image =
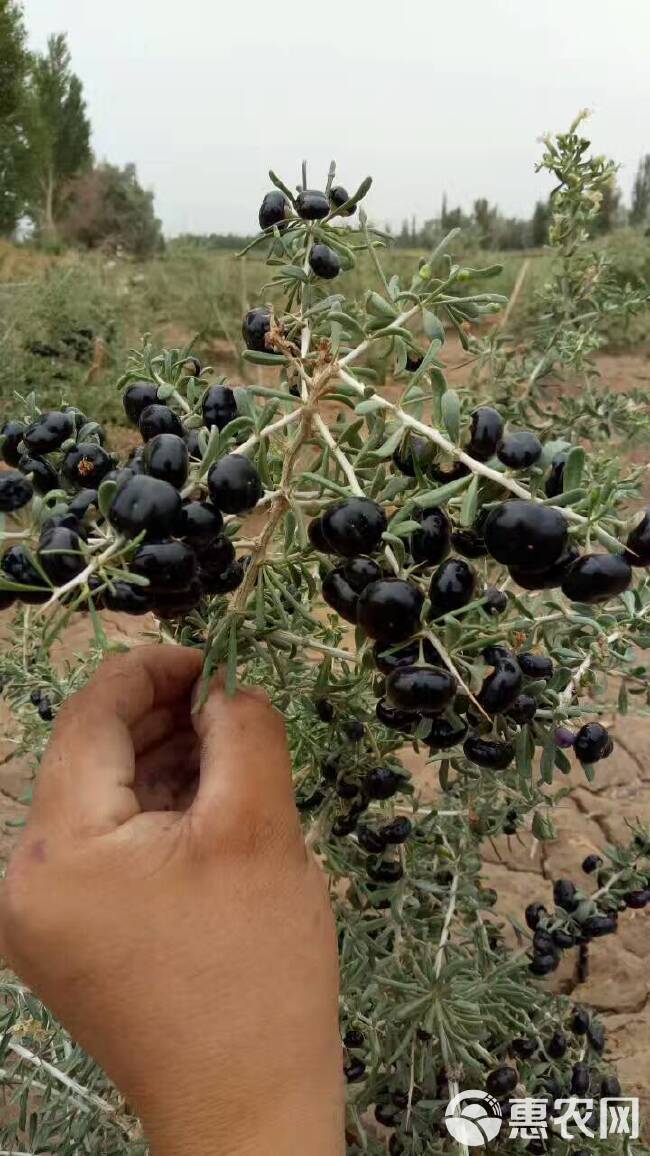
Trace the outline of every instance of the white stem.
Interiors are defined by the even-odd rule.
[[[231,453],[244,454],[256,445],[261,440],[271,436],[290,425],[298,421],[301,417],[301,408],[296,408],[289,413],[264,427],[261,431],[252,435],[245,441],[239,445],[235,446]]]
[[[109,547],[101,554],[95,557],[91,561],[82,571],[67,582],[55,590],[49,600],[40,607],[38,613],[42,614],[51,606],[61,599],[61,597],[71,590],[83,585],[94,572],[99,569],[102,564],[121,549],[124,541],[120,538],[113,541]]]
[[[457,893],[459,881],[458,871],[454,876],[450,889],[448,906],[440,938],[434,966],[434,973],[437,980],[441,973],[444,961],[445,950],[449,939],[451,925],[455,911]]]
[[[11,1040],[8,1044],[8,1048],[25,1061],[46,1072],[54,1079],[66,1087],[78,1097],[105,1113],[113,1115],[116,1111],[115,1106],[90,1091],[73,1078],[68,1076],[50,1063],[15,1041]],[[126,1129],[121,1123],[120,1126]]]
[[[371,345],[371,339],[366,339],[353,349],[346,354],[339,362],[339,366],[346,366],[358,358]],[[386,324],[400,327],[420,310],[420,305],[417,305],[404,312],[394,319],[386,319]]]
[[[346,477],[349,485],[352,492],[358,496],[363,496],[363,490],[357,478],[356,474],[352,465],[344,453],[340,448],[320,414],[314,414],[314,424],[323,440],[331,451]]]
[[[579,686],[585,674],[589,669],[591,665],[594,655],[588,654],[578,667],[567,686],[558,698],[558,706],[565,708],[570,704],[574,693]],[[620,636],[620,631],[617,630],[608,636],[605,641],[608,645],[616,641]]]

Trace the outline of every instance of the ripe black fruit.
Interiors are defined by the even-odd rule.
[[[484,537],[474,528],[467,528],[457,529],[452,532],[451,541],[453,549],[458,553],[467,558],[477,558],[486,556],[488,552]]]
[[[364,791],[368,798],[373,799],[385,800],[395,795],[403,782],[403,777],[393,768],[382,766],[370,770],[364,779]]]
[[[501,416],[493,407],[483,406],[476,409],[472,414],[470,429],[470,438],[467,451],[472,457],[480,461],[488,461],[494,454],[502,436],[504,424]]]
[[[151,404],[142,410],[138,423],[140,432],[144,441],[148,441],[155,436],[162,433],[168,433],[175,434],[181,437],[183,433],[183,428],[179,418],[168,406],[161,404]]]
[[[347,1082],[352,1083],[358,1082],[365,1077],[366,1070],[366,1066],[363,1061],[355,1057],[348,1057],[344,1063],[344,1075]],[[334,824],[332,830],[334,830]]]
[[[325,218],[330,213],[330,205],[327,197],[325,193],[318,190],[303,189],[298,192],[295,205],[298,215],[305,220],[319,220]]]
[[[335,714],[333,704],[328,700],[324,698],[319,698],[314,704],[315,711],[321,721],[327,723],[331,722],[333,719]]]
[[[344,1046],[349,1049],[359,1049],[363,1047],[365,1043],[365,1038],[362,1032],[359,1029],[353,1028],[347,1030],[343,1038]]]
[[[536,1052],[538,1048],[538,1041],[534,1039],[520,1037],[512,1040],[509,1049],[513,1054],[522,1059],[530,1059]]]
[[[330,548],[324,537],[321,518],[317,517],[312,519],[308,524],[307,531],[309,540],[313,548],[323,553],[330,553]]]
[[[183,506],[177,534],[189,541],[193,547],[203,547],[208,545],[221,534],[223,527],[223,518],[220,511],[208,502],[192,501]]]
[[[632,573],[629,563],[622,555],[602,554],[586,554],[577,559],[569,568],[564,577],[561,588],[566,597],[572,601],[590,604],[602,602],[625,591],[631,583]]]
[[[522,684],[522,674],[517,662],[509,658],[502,658],[495,669],[484,681],[478,699],[481,706],[490,714],[502,713],[512,706],[517,698]]]
[[[470,602],[474,594],[476,579],[475,571],[464,559],[450,558],[439,566],[432,576],[429,588],[429,597],[431,604],[431,617],[436,618],[456,610]]]
[[[138,381],[128,386],[122,396],[123,405],[127,416],[134,425],[138,424],[140,416],[144,409],[157,402],[157,395],[158,387],[155,383],[147,381]]]
[[[330,203],[332,207],[338,209],[346,203],[350,198],[348,191],[342,186],[338,185],[331,188],[329,194]],[[352,216],[356,211],[356,205],[342,213],[345,216]]]
[[[133,585],[124,580],[115,580],[112,584],[112,588],[108,587],[102,592],[101,600],[106,609],[133,615],[141,615],[151,610],[151,595],[147,589],[140,586]]]
[[[421,611],[424,599],[420,589],[408,581],[396,578],[381,579],[366,586],[359,598],[357,610],[357,621],[370,637],[386,642],[398,642],[406,640],[415,633],[419,625]]]
[[[415,561],[419,563],[439,564],[447,555],[450,547],[451,527],[448,518],[442,509],[434,508],[427,511],[422,518],[418,529],[413,532],[410,539],[410,550]]]
[[[419,660],[420,646],[419,639],[399,647],[390,647],[383,643],[376,643],[373,647],[373,656],[376,667],[382,673],[387,675],[398,668],[417,664]],[[441,660],[439,655],[428,638],[423,640],[423,659],[429,665],[440,665]]]
[[[500,770],[509,766],[514,757],[514,748],[511,742],[503,742],[498,740],[484,739],[478,736],[471,736],[464,742],[463,749],[466,757],[472,762],[481,767]]]
[[[269,352],[266,343],[266,336],[270,329],[271,319],[271,313],[269,309],[262,307],[257,307],[247,312],[242,323],[242,335],[247,348],[253,350],[261,352]]]
[[[534,975],[542,977],[547,975],[556,970],[559,965],[559,955],[535,955],[529,965],[529,971]]]
[[[211,500],[224,513],[237,514],[252,509],[262,496],[263,490],[259,474],[254,464],[243,455],[232,453],[221,458],[210,470],[208,476],[208,488]]]
[[[343,723],[343,729],[347,737],[353,742],[360,742],[365,734],[365,727],[361,720],[353,719]]]
[[[313,245],[309,254],[309,264],[313,273],[320,278],[328,280],[336,277],[340,271],[341,267],[340,259],[338,253],[327,245],[319,242]]]
[[[492,616],[497,616],[505,611],[508,604],[508,595],[503,591],[495,587],[490,586],[485,589],[483,597],[485,598],[483,609]]]
[[[484,530],[486,544],[491,555],[499,562],[525,570],[539,571],[543,567],[547,569],[559,558],[565,548],[567,540],[567,521],[559,510],[542,506],[530,501],[516,499],[501,504],[492,510],[486,520]]]
[[[508,718],[517,724],[521,726],[531,721],[535,716],[537,709],[537,701],[531,696],[525,693],[518,695],[506,712]]]
[[[74,429],[74,424],[71,416],[60,411],[48,411],[41,414],[40,417],[26,427],[22,436],[23,443],[30,453],[40,454],[56,451],[72,433]]]
[[[65,455],[62,466],[62,471],[67,480],[75,487],[83,488],[87,487],[95,489],[114,466],[113,458],[100,446],[93,442],[83,442],[78,444]]]
[[[241,585],[245,572],[244,560],[235,558],[220,574],[200,570],[200,583],[203,590],[207,593],[215,595],[224,595],[233,591]]]
[[[23,544],[18,544],[13,546],[3,555],[0,566],[10,581],[18,584],[36,588],[29,591],[20,591],[17,595],[23,603],[34,604],[44,602],[51,596],[51,589],[46,587],[43,579],[32,563]]]
[[[650,889],[637,889],[627,892],[624,896],[625,903],[627,907],[633,910],[643,910],[650,902]]]
[[[563,1032],[556,1030],[545,1047],[546,1054],[554,1059],[559,1059],[563,1057],[567,1051],[568,1043],[567,1038]]]
[[[387,527],[387,521],[383,509],[375,502],[362,496],[337,501],[325,509],[320,519],[322,533],[330,551],[347,558],[371,553],[378,547],[383,533]]]
[[[629,535],[627,541],[626,559],[631,566],[644,567],[650,566],[650,508],[645,512],[642,520]]]
[[[430,473],[433,478],[443,485],[469,475],[470,471],[469,467],[459,460],[452,461],[454,462],[433,463],[430,468]]]
[[[464,723],[453,724],[448,718],[433,718],[431,728],[426,738],[427,743],[432,751],[450,749],[460,743],[467,736],[468,726]]]
[[[569,567],[579,556],[579,551],[576,547],[571,545],[566,548],[555,563],[549,568],[538,571],[533,571],[514,566],[509,567],[510,576],[517,584],[527,590],[535,590],[548,589],[560,587]]]
[[[392,458],[394,464],[399,471],[407,477],[416,477],[416,466],[422,473],[426,472],[432,461],[434,453],[433,444],[430,440],[409,432],[394,452]]]
[[[379,580],[382,573],[380,566],[371,559],[362,557],[350,559],[340,568],[346,580],[352,589],[358,594],[371,582]]]
[[[324,578],[322,585],[322,593],[324,601],[342,617],[347,621],[356,624],[357,618],[357,611],[358,595],[347,580],[342,567],[333,570]]]
[[[407,841],[412,831],[412,822],[405,816],[399,816],[381,827],[379,831],[380,837],[386,845],[400,845]]]
[[[447,671],[431,667],[414,665],[400,668],[389,675],[387,681],[387,696],[389,704],[397,709],[415,713],[440,714],[452,700],[456,690],[456,681]]]
[[[496,450],[498,459],[511,470],[522,470],[528,468],[537,462],[541,456],[543,449],[541,442],[533,433],[526,431],[506,434],[499,443]]]
[[[613,744],[608,731],[600,722],[592,722],[584,725],[578,731],[574,745],[575,753],[581,763],[589,765],[606,758],[612,753]]]
[[[517,1071],[513,1068],[506,1065],[494,1070],[488,1074],[485,1085],[487,1092],[496,1097],[505,1096],[516,1088],[518,1077]]]
[[[564,473],[568,452],[565,451],[555,457],[552,462],[545,484],[545,492],[547,497],[551,498],[560,495],[563,491]]]
[[[368,864],[368,874],[370,879],[379,884],[391,884],[395,883],[401,879],[403,875],[403,868],[398,860],[380,860],[377,862],[372,862]]]
[[[571,1030],[577,1035],[585,1035],[589,1028],[590,1020],[590,1016],[586,1009],[577,1004],[573,1011],[570,1021]]]
[[[172,540],[159,542],[146,543],[139,548],[130,563],[130,568],[133,573],[149,580],[149,587],[153,592],[182,591],[186,589],[195,577],[197,572],[197,559],[192,549],[183,542]]]
[[[19,458],[19,467],[22,473],[30,475],[35,490],[42,495],[60,487],[60,481],[56,470],[46,458],[24,454]]]
[[[189,463],[189,456],[186,444],[182,438],[172,433],[162,433],[154,436],[146,443],[144,455],[144,463],[145,471],[148,475],[168,482],[178,489],[183,485],[187,478]]]
[[[539,902],[533,902],[526,907],[525,914],[525,920],[528,927],[534,931],[539,925],[542,919],[547,913],[545,906]]]
[[[16,511],[26,505],[31,499],[33,495],[33,485],[21,472],[15,470],[0,472],[0,512],[5,513]]]
[[[417,716],[410,712],[395,709],[388,704],[385,698],[381,698],[376,705],[376,716],[379,722],[380,722],[389,729],[407,732],[412,731],[416,726],[419,720]]]
[[[399,1109],[391,1104],[376,1104],[374,1114],[377,1122],[388,1128],[394,1127],[400,1115]]]
[[[79,573],[86,565],[81,551],[81,541],[79,536],[75,531],[64,526],[55,526],[42,535],[39,544],[37,555],[38,562],[50,580],[55,585],[61,585]]]
[[[278,189],[274,189],[266,193],[261,204],[258,217],[260,229],[264,230],[283,223],[290,214],[290,205],[285,195]]]
[[[109,511],[109,520],[115,529],[129,537],[134,537],[144,531],[153,536],[166,536],[178,526],[181,509],[181,498],[177,490],[167,482],[145,475],[135,475],[124,483],[116,492]]]
[[[517,655],[518,663],[523,673],[528,677],[534,679],[543,679],[548,680],[552,678],[554,670],[554,665],[552,661],[548,656],[536,654],[532,652],[522,652]]]
[[[185,439],[190,457],[201,460],[203,456],[203,451],[199,435],[200,430],[194,429],[186,431]]]
[[[576,1096],[584,1096],[589,1088],[591,1075],[589,1067],[584,1063],[578,1062],[573,1065],[571,1077],[571,1082],[570,1089],[572,1094]]]
[[[198,557],[202,571],[213,574],[221,574],[233,561],[235,557],[235,551],[232,541],[223,534],[219,534],[206,540],[196,539],[190,539],[190,544]]]
[[[358,841],[363,850],[373,854],[381,854],[385,847],[385,842],[378,832],[366,824],[358,824],[356,831]]]
[[[579,902],[576,896],[576,888],[572,881],[567,879],[559,879],[555,881],[553,888],[553,896],[555,904],[568,912],[573,912],[577,907]]]
[[[25,428],[24,423],[17,421],[7,421],[2,427],[0,434],[3,440],[0,452],[5,462],[10,466],[17,467],[22,452],[19,448]]]
[[[224,385],[212,385],[203,398],[202,409],[204,424],[209,428],[217,427],[220,431],[238,416],[238,412],[235,395],[232,389]]]

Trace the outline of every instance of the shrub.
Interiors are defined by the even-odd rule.
[[[349,1088],[348,1151],[386,1152],[375,1121],[391,1129],[390,1151],[418,1155],[445,1150],[444,1107],[460,1084],[507,1095],[518,1082],[530,1095],[555,1097],[583,1061],[593,1080],[607,1073],[599,1022],[585,1014],[540,982],[572,951],[584,973],[590,940],[616,931],[619,910],[633,891],[647,896],[650,832],[635,826],[626,847],[610,847],[596,884],[557,879],[551,909],[534,902],[513,923],[515,950],[480,874],[482,841],[529,829],[538,840],[554,839],[553,806],[566,795],[565,776],[575,763],[590,781],[613,749],[596,693],[608,676],[620,678],[619,708],[627,711],[631,695],[647,700],[647,672],[637,650],[648,646],[650,513],[625,515],[636,483],[600,452],[589,455],[549,418],[542,435],[504,423],[520,411],[507,395],[502,413],[450,390],[439,356],[448,322],[463,336],[501,307],[504,298],[479,286],[492,269],[469,269],[453,260],[449,236],[404,279],[386,276],[380,259],[383,237],[369,226],[362,205],[369,179],[351,197],[335,183],[333,167],[324,190],[289,190],[274,174],[253,247],[266,250],[271,277],[261,302],[242,319],[246,361],[269,371],[268,384],[239,388],[211,379],[186,348],[158,352],[146,341],[120,380],[126,414],[147,442],[125,462],[112,461],[89,414],[41,411],[27,398],[4,434],[3,455],[16,474],[0,476],[0,501],[18,520],[2,562],[3,601],[37,605],[17,615],[25,654],[5,656],[2,674],[9,699],[43,738],[48,723],[34,720],[30,696],[51,715],[80,675],[51,668],[48,647],[76,610],[90,608],[96,640],[89,668],[106,645],[98,612],[104,606],[158,615],[161,637],[204,649],[206,678],[221,665],[231,690],[237,678],[264,685],[286,718],[305,836],[332,876],[341,955],[343,1064]],[[24,1084],[19,1122],[0,1126],[4,1144],[28,1135],[34,1150],[69,1151],[71,1144],[116,1152],[138,1151],[132,1120],[108,1110],[113,1095],[100,1074],[27,992],[7,983],[3,1019],[6,1084],[25,1082],[41,1055],[52,1066],[38,1072],[48,1095],[35,1101]],[[370,255],[379,287],[350,302],[338,289],[338,271],[352,268],[360,246]],[[399,757],[408,743],[426,757],[439,778],[435,797],[421,793]],[[143,534],[164,528],[172,543],[143,547]],[[376,388],[387,372],[400,388],[399,401]],[[44,483],[37,461],[45,457],[53,469]],[[70,510],[75,492],[95,491]],[[206,539],[195,531],[207,518],[212,528]],[[44,520],[66,518],[43,535]]]

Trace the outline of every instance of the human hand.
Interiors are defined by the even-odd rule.
[[[265,1152],[280,1156],[307,1151],[313,1156],[335,1156],[343,1150],[342,1061],[337,1005],[338,977],[336,938],[323,875],[304,845],[294,804],[283,721],[260,690],[241,689],[230,699],[215,681],[200,713],[191,714],[191,692],[202,666],[198,651],[169,645],[141,647],[103,662],[86,686],[61,708],[43,763],[28,823],[13,856],[0,897],[0,935],[6,959],[107,1072],[140,1115],[156,1156],[186,1152],[226,1156]]]

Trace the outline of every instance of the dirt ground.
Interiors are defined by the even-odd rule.
[[[540,850],[529,835],[497,841],[496,849],[485,846],[485,883],[496,888],[499,895],[498,911],[504,915],[511,913],[520,918],[525,905],[533,899],[551,900],[552,880],[562,875],[580,879],[579,865],[587,853],[601,850],[608,842],[628,839],[627,821],[640,820],[650,824],[650,764],[647,755],[650,738],[650,721],[628,717],[614,721],[615,751],[610,759],[599,765],[596,780],[591,786],[577,770],[573,776],[575,789],[556,811],[559,839]],[[621,919],[619,934],[591,945],[589,978],[583,983],[576,983],[570,958],[552,982],[579,1002],[592,1006],[601,1014],[608,1030],[608,1058],[615,1063],[626,1094],[642,1097],[642,1120],[650,1117],[650,989],[647,960],[650,956],[650,921],[643,912],[627,912]],[[20,801],[31,778],[27,762],[15,753],[15,728],[0,698],[0,864],[8,858],[17,831],[7,824],[26,815],[26,805]],[[650,380],[650,358],[646,352],[617,356],[603,355],[600,366],[604,382],[619,391],[638,386],[647,388]],[[145,620],[105,614],[108,635],[127,643],[136,642],[149,624]],[[67,655],[82,654],[89,626],[80,619],[68,631],[62,644]],[[423,784],[427,774],[411,754],[406,760]],[[647,460],[647,447],[633,453],[636,462]]]

